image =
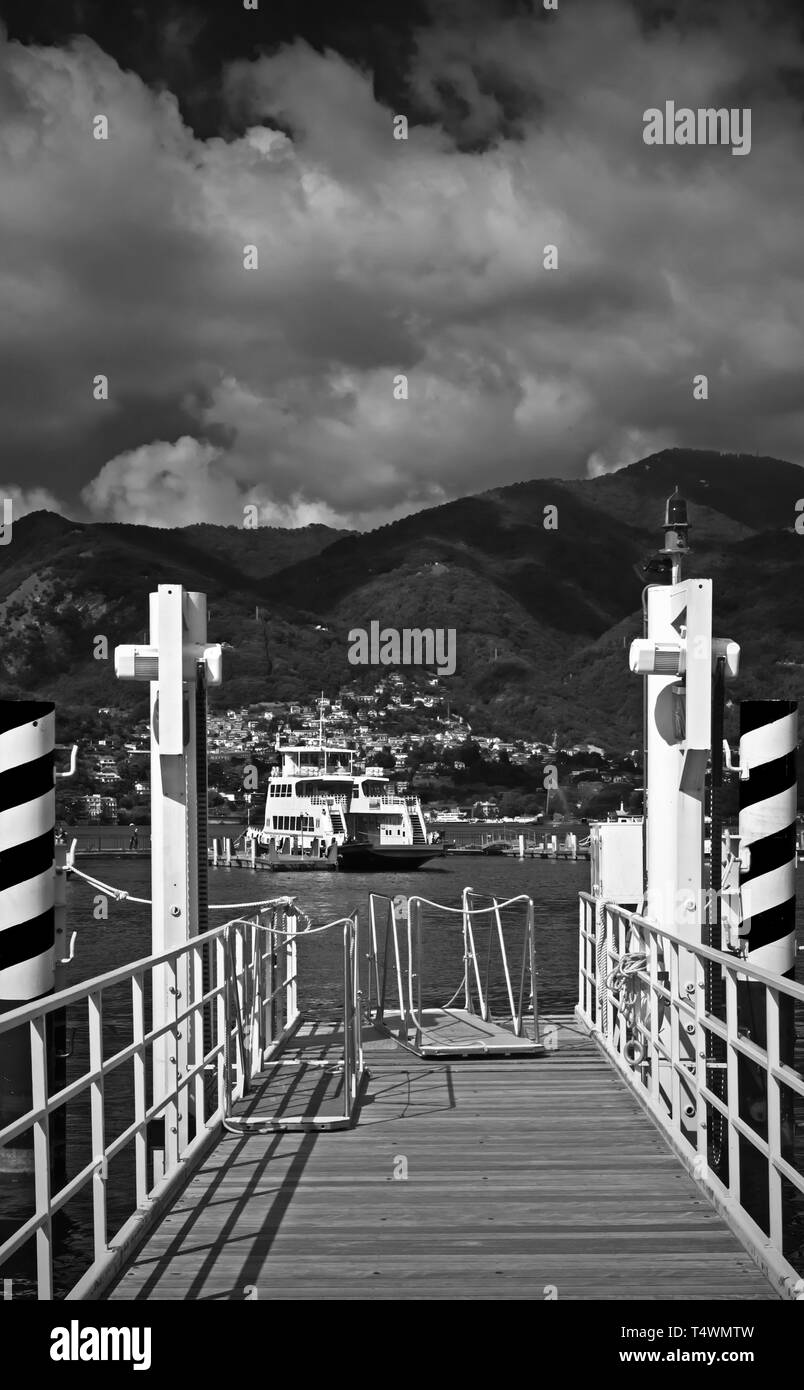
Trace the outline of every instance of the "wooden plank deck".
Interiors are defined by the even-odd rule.
[[[108,1295],[111,1299],[236,1300],[247,1298],[321,1300],[657,1299],[750,1300],[775,1298],[772,1289],[597,1049],[570,1019],[560,1022],[557,1050],[532,1059],[422,1060],[383,1036],[367,1033],[364,1050],[371,1074],[356,1129],[332,1133],[283,1133],[222,1139]]]

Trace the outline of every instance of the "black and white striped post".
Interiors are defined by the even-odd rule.
[[[54,866],[55,791],[54,774],[55,708],[53,702],[0,702],[0,1012],[7,1012],[54,990],[55,873]],[[15,1030],[0,1037],[0,1128],[32,1108],[28,1030]],[[0,1151],[0,1172],[26,1172],[33,1168],[32,1131]]]
[[[740,877],[743,922],[741,932],[747,939],[749,962],[777,974],[792,977],[795,965],[795,881],[797,781],[797,702],[782,700],[755,700],[740,703],[740,733],[739,834],[743,866]]]
[[[748,962],[774,974],[792,978],[796,964],[795,891],[797,779],[797,702],[767,699],[740,703],[740,749],[739,818],[741,917],[740,934],[746,941]],[[764,984],[738,983],[738,1023],[749,1039],[764,1049],[769,1044]],[[739,1058],[741,1116],[760,1131],[767,1122],[768,1102],[764,1075],[744,1057]],[[767,1175],[763,1164],[752,1151],[744,1153],[741,1168],[741,1198],[762,1225],[767,1219]],[[795,1057],[795,1023],[792,999],[778,995],[779,1061],[793,1066]],[[794,1140],[794,1118],[791,1097],[781,1098],[782,1153],[789,1158]]]

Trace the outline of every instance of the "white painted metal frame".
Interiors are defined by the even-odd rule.
[[[474,977],[480,1014],[484,1021],[491,1019],[489,984],[493,944],[497,942],[505,980],[510,1012],[510,1023],[516,1037],[522,1037],[525,1011],[532,1012],[534,1024],[534,1038],[538,1039],[538,998],[535,953],[535,917],[533,900],[524,894],[512,901],[526,903],[526,916],[520,965],[518,990],[515,998],[499,900],[496,896],[480,893],[468,887],[463,890],[464,973],[464,1006],[468,1012],[476,1012],[471,982]],[[489,931],[484,973],[480,971],[471,918],[479,913],[489,913]],[[477,906],[479,900],[491,905],[491,910]],[[525,1008],[526,998],[530,1010]]]
[[[81,1190],[92,1189],[94,1259],[88,1271],[65,1296],[71,1299],[91,1297],[114,1276],[174,1193],[220,1134],[223,1117],[244,1093],[250,1078],[283,1043],[298,1022],[295,970],[295,917],[290,906],[278,915],[289,931],[279,983],[261,973],[272,968],[271,951],[262,951],[266,938],[259,922],[241,920],[223,925],[174,948],[35,1001],[0,1017],[0,1034],[28,1028],[32,1077],[32,1109],[0,1130],[0,1148],[30,1130],[34,1140],[35,1211],[0,1247],[0,1267],[29,1240],[36,1240],[38,1298],[53,1298],[54,1218]],[[59,1189],[51,1190],[50,1118],[60,1107],[89,1093],[92,1159]],[[48,1094],[47,1018],[58,1010],[86,1006],[89,1048],[88,1067],[59,1091]],[[130,1144],[134,1145],[136,1206],[118,1232],[109,1234],[106,1195],[108,1164]],[[131,989],[132,1042],[103,1058],[103,994],[128,982]],[[110,1142],[106,1143],[105,1079],[127,1062],[133,1065],[130,1123]],[[158,970],[168,974],[173,1017],[148,1028],[146,996]],[[164,1118],[166,1136],[165,1173],[156,1183],[148,1184],[147,1126]],[[154,1059],[163,1038],[171,1065],[168,1093],[148,1103],[154,1084]],[[237,1017],[246,1022],[249,1043],[240,1045]],[[215,1100],[208,1099],[204,1080],[215,1077]],[[247,1005],[242,1012],[232,1008],[231,990]],[[208,951],[208,988],[204,990],[204,952]],[[205,1050],[205,1018],[210,1041]]]
[[[285,1130],[331,1130],[349,1128],[355,1123],[359,1096],[365,1077],[359,983],[358,912],[328,924],[329,928],[343,927],[343,1049],[341,1059],[321,1061],[305,1061],[295,1057],[279,1058],[279,1054],[304,1021],[298,1007],[298,938],[296,914],[287,908],[279,922],[265,914],[241,947],[248,954],[242,969],[233,965],[229,976],[235,985],[232,995],[235,1017],[237,1086],[227,1094],[224,1123],[227,1130],[244,1134]],[[250,1092],[252,1082],[270,1061],[280,1061],[290,1067],[318,1067],[343,1074],[341,1115],[290,1114],[233,1116],[232,1105]]]
[[[399,1039],[415,1049],[421,1047],[423,1028],[422,987],[422,906],[429,906],[461,914],[463,938],[463,983],[441,1008],[448,1009],[462,991],[466,1012],[479,1014],[485,1023],[491,1019],[489,983],[493,941],[498,942],[511,1016],[494,1020],[512,1028],[515,1037],[523,1037],[526,1011],[533,1010],[534,1040],[538,1040],[538,994],[536,982],[534,905],[531,898],[523,894],[506,901],[506,905],[525,904],[525,925],[518,989],[514,988],[501,915],[501,903],[496,897],[465,888],[462,895],[462,908],[452,909],[415,895],[406,901],[404,951],[400,943],[401,922],[397,918],[395,900],[385,894],[369,894],[369,970],[368,1017],[382,1027],[390,998],[389,979],[390,946],[393,950],[393,981],[399,1018]],[[489,915],[489,934],[484,965],[479,959],[472,918]],[[378,937],[385,927],[381,945]],[[490,905],[478,906],[479,899]],[[377,1002],[372,1005],[372,991]]]
[[[804,986],[772,974],[743,959],[699,945],[622,908],[582,892],[580,900],[579,999],[577,1013],[669,1139],[672,1146],[782,1296],[804,1300],[804,1279],[783,1254],[783,1179],[804,1197],[804,1174],[782,1154],[782,1087],[804,1100],[804,1080],[797,1071],[779,1060],[779,1001],[782,994],[801,1006],[804,1002]],[[766,1163],[770,1228],[766,1234],[741,1203],[740,1140],[745,1140]],[[634,973],[640,985],[640,1010],[624,1025],[620,995],[608,983],[613,964],[608,942],[619,960],[634,949],[635,934],[648,965]],[[742,1117],[739,1068],[740,1056],[755,1064],[764,1076],[767,1089],[767,1141]],[[767,1047],[763,1048],[737,1032],[738,979],[765,987]],[[708,1116],[717,1112],[726,1124],[728,1148],[728,1186],[708,1166],[707,1136]],[[707,1083],[707,1039],[722,1038],[726,1048],[726,1099],[715,1093]],[[710,961],[725,972],[726,1016],[723,1020],[706,1010],[705,969]],[[680,988],[684,955],[695,962],[695,987],[688,993]],[[636,1039],[644,1050],[644,1059],[638,1067],[628,1060],[628,1044]],[[680,1044],[686,1038],[694,1044],[693,1062]],[[661,975],[669,966],[669,983]]]

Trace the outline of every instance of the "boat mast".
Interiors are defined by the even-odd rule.
[[[319,738],[319,743],[320,747],[323,751],[324,759],[323,768],[325,775],[327,771],[327,759],[326,748],[324,742],[324,694],[322,690],[320,700]]]

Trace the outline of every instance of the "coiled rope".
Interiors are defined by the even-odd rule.
[[[623,1055],[628,1064],[635,1068],[644,1058],[645,1052],[642,1044],[636,1036],[637,976],[648,967],[648,958],[646,953],[638,952],[629,952],[618,958],[610,954],[615,963],[605,981],[605,987],[615,995],[625,1028],[633,1036],[624,1044]]]

